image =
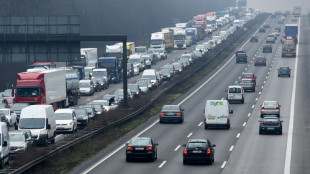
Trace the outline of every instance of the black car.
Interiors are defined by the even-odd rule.
[[[242,62],[247,63],[247,57],[246,53],[237,53],[236,58],[236,63],[238,63]]]
[[[287,66],[282,66],[284,67],[280,67],[278,70],[278,77],[282,76],[286,76],[290,77],[291,73],[291,69]]]
[[[267,23],[262,26],[265,28],[270,28],[270,24],[268,23]]]
[[[74,108],[75,113],[77,117],[77,123],[78,127],[84,128],[85,127],[88,125],[89,119],[88,113],[86,109],[84,108]]]
[[[235,51],[235,53],[236,57],[239,53],[246,53],[246,51],[242,49],[239,49]]]
[[[254,60],[254,66],[261,65],[266,66],[266,58],[262,56],[257,56],[259,57],[255,57]]]
[[[260,122],[259,129],[259,134],[268,133],[280,133],[278,134],[282,135],[282,122],[284,121],[280,120],[277,116],[267,116],[269,117],[264,117],[263,120],[259,121]]]
[[[177,122],[182,123],[184,120],[184,113],[183,115],[184,110],[178,105],[164,105],[160,113],[160,123],[167,122]]]
[[[126,161],[128,162],[132,160],[133,159],[150,159],[151,161],[155,161],[157,158],[157,148],[158,144],[153,142],[153,141],[151,138],[147,137],[135,137],[137,138],[132,138],[129,143],[126,143]]]
[[[266,31],[267,30],[263,27],[262,26],[259,30],[259,33],[265,33]]]
[[[268,44],[265,44],[263,47],[263,53],[272,53],[272,45]]]
[[[138,84],[128,84],[128,90],[129,88],[133,96],[137,98],[140,97],[141,90],[140,89]]]
[[[253,36],[250,38],[250,42],[258,42],[258,36]]]
[[[182,146],[185,147],[183,151],[183,164],[185,165],[193,161],[200,162],[207,162],[211,165],[214,161],[214,156],[215,152],[214,148],[216,145],[211,143],[210,140],[206,139],[190,139],[187,143]]]

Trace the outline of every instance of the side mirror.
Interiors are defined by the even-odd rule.
[[[233,110],[230,110],[230,114],[233,114]]]
[[[3,143],[3,147],[6,147],[7,145],[7,141],[4,141]]]
[[[214,145],[213,143],[212,147],[216,147],[215,143]]]
[[[186,147],[186,144],[182,144],[182,147]]]
[[[49,123],[47,126],[47,129],[51,129],[51,125]]]
[[[154,146],[158,146],[158,143],[154,143]]]
[[[125,143],[126,146],[130,145],[128,144],[130,143]]]

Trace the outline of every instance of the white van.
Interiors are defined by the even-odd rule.
[[[10,150],[9,145],[9,134],[7,124],[3,122],[0,122],[0,151],[1,155],[0,164],[0,168],[2,169],[4,168],[4,164],[8,164],[9,162],[9,154]]]
[[[229,104],[227,100],[207,100],[206,103],[204,111],[204,113],[205,129],[209,129],[208,128],[213,126],[216,127],[224,127],[227,129],[231,128],[230,127],[230,121],[229,114],[232,114],[233,112],[233,111],[229,109]]]
[[[151,80],[152,86],[153,87],[158,87],[159,85],[159,80],[157,76],[156,71],[155,69],[146,69],[148,70],[144,70],[142,77],[143,78],[149,78]]]
[[[229,86],[227,91],[225,92],[227,92],[227,96],[226,98],[230,104],[233,101],[238,101],[242,103],[243,105],[244,101],[244,90],[242,86],[234,85],[233,86]]]
[[[55,142],[55,135],[56,125],[54,111],[52,105],[32,105],[22,109],[19,122],[18,129],[19,130],[30,130],[32,135],[32,136],[37,143],[42,144],[47,144],[50,140],[51,144]]]

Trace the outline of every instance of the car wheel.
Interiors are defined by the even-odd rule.
[[[53,136],[53,137],[50,142],[52,143],[50,144],[55,144],[55,132]]]
[[[259,134],[262,134],[262,132],[263,131],[259,130]]]
[[[282,135],[282,131],[283,130],[279,131],[279,135]]]
[[[207,126],[206,122],[204,128],[207,129],[208,129],[208,124]]]
[[[159,123],[161,123],[162,125],[163,122],[160,118]]]
[[[280,75],[277,76],[280,77]]]
[[[230,129],[230,124],[227,124],[226,127],[226,129]]]
[[[261,114],[260,117],[263,118],[263,114]]]
[[[189,162],[185,159],[183,159],[183,165],[187,165],[188,163]]]
[[[290,77],[290,74],[287,76]]]
[[[253,92],[255,92],[255,88],[254,87]]]
[[[130,158],[126,157],[126,162],[130,162],[132,160]]]
[[[243,100],[242,98],[241,103],[244,104],[244,99]]]
[[[4,167],[4,160],[1,160],[0,164],[0,168],[3,169]]]

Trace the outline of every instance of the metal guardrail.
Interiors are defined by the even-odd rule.
[[[5,169],[0,171],[0,173],[8,173],[17,174],[22,173],[37,165],[58,153],[73,146],[78,143],[85,140],[97,135],[102,132],[106,131],[107,129],[112,128],[116,126],[118,126],[139,115],[151,106],[157,99],[163,95],[168,91],[178,84],[186,80],[191,77],[207,65],[211,61],[219,55],[225,49],[231,44],[238,40],[241,35],[245,33],[239,29],[237,32],[230,36],[229,40],[226,41],[221,44],[221,47],[215,47],[220,49],[216,49],[209,55],[202,59],[208,59],[205,62],[191,73],[178,80],[170,85],[164,89],[154,97],[151,101],[141,108],[134,112],[116,121],[112,122],[108,125],[97,128],[94,129],[84,135],[65,144],[49,152],[45,155],[32,161],[17,169]],[[250,25],[249,23],[245,25]]]

